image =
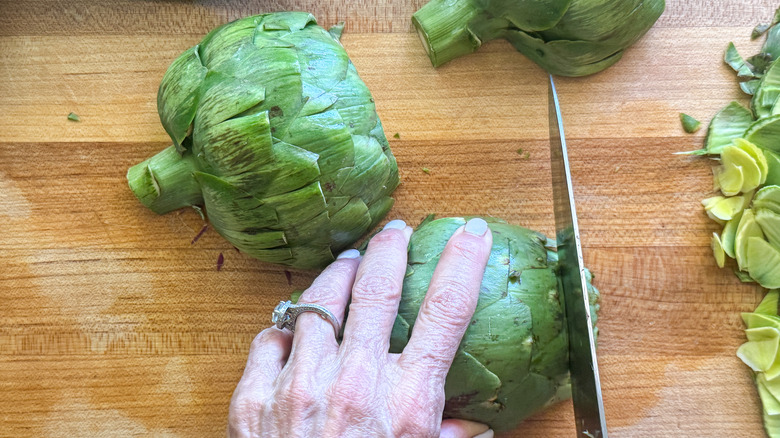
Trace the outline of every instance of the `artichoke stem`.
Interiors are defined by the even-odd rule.
[[[486,13],[472,0],[431,0],[413,15],[412,21],[417,30],[426,51],[433,65],[437,67],[460,56],[476,51],[482,43],[482,37],[474,32],[472,22]]]
[[[159,215],[184,207],[203,204],[202,190],[193,175],[197,168],[192,155],[189,151],[185,151],[183,155],[178,152],[174,146],[170,146],[152,157],[130,168],[127,173],[128,184],[135,195],[143,204]]]

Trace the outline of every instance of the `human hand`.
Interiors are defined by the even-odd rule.
[[[310,288],[301,295],[299,303],[317,304],[326,308],[341,322],[350,296],[349,314],[340,346],[330,324],[313,312],[302,313],[297,320],[294,333],[274,327],[263,330],[253,341],[244,373],[232,397],[228,420],[228,437],[435,437],[450,438],[493,437],[487,426],[463,420],[442,420],[445,397],[444,384],[451,363],[476,307],[481,282],[492,244],[492,235],[484,220],[475,218],[454,233],[441,256],[408,343],[401,354],[388,353],[390,334],[396,317],[407,263],[407,247],[413,230],[400,220],[389,222],[382,231],[372,238],[363,257],[355,250],[346,251],[317,277]]]

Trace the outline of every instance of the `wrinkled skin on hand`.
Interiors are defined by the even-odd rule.
[[[313,312],[304,313],[297,320],[295,335],[275,327],[264,330],[253,341],[244,373],[232,397],[228,421],[228,437],[456,437],[493,436],[484,425],[458,420],[442,420],[445,396],[444,382],[458,346],[476,307],[480,285],[492,243],[492,234],[482,219],[474,219],[454,233],[442,254],[408,343],[401,354],[388,354],[391,332],[398,308],[407,261],[407,248],[412,230],[401,221],[393,221],[371,240],[363,258],[354,250],[347,251],[325,270],[302,295],[299,302],[323,305],[342,321],[349,301],[349,316],[339,345],[330,324]]]

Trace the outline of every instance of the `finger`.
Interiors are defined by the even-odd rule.
[[[317,304],[329,310],[334,315],[340,326],[343,322],[345,310],[361,257],[359,251],[352,249],[344,252],[316,278],[312,284],[301,296],[298,301],[299,304]],[[312,354],[320,358],[323,353],[334,353],[338,350],[337,336],[331,324],[315,312],[303,312],[296,320],[291,357],[297,359],[303,353]]]
[[[260,418],[258,407],[271,397],[275,382],[287,360],[290,352],[292,337],[290,332],[271,327],[259,333],[252,342],[244,372],[235,389],[231,399],[228,418],[229,436],[251,436],[253,431],[258,430]]]
[[[352,299],[349,309],[350,314],[345,327],[341,351],[350,352],[356,348],[366,348],[377,354],[387,354],[389,347],[390,333],[397,314],[403,280],[407,265],[407,247],[413,230],[400,220],[395,220],[388,223],[383,230],[371,239],[361,262],[352,291]]]
[[[442,384],[465,331],[473,315],[478,300],[481,283],[492,245],[492,235],[485,221],[478,218],[473,218],[455,232],[446,245],[435,270],[427,293],[421,305],[410,339],[399,360],[403,366],[411,366],[431,377],[440,379]]]
[[[440,434],[440,438],[492,438],[494,434],[492,430],[488,426],[484,424],[466,420],[454,419],[448,419],[442,421]]]
[[[245,381],[252,382],[253,386],[269,384],[270,385],[286,363],[290,353],[292,337],[290,332],[278,329],[275,327],[271,327],[264,330],[257,335],[252,342],[248,356],[247,363],[241,381]]]

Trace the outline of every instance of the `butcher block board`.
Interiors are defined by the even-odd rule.
[[[487,214],[548,233],[553,231],[547,135],[546,73],[501,41],[488,43],[476,53],[434,70],[410,26],[410,17],[423,1],[280,0],[271,2],[32,0],[0,3],[0,437],[133,436],[200,437],[224,435],[229,398],[241,374],[252,337],[268,325],[272,307],[296,289],[305,288],[317,274],[262,263],[238,252],[211,229],[192,242],[205,223],[192,208],[157,217],[136,201],[125,182],[126,169],[170,144],[156,113],[156,88],[170,61],[217,25],[248,14],[287,9],[310,10],[325,27],[346,19],[343,42],[359,72],[372,91],[403,178],[390,216],[415,225],[426,215]],[[701,147],[705,129],[693,135],[683,133],[677,115],[683,111],[706,122],[731,99],[746,102],[721,54],[732,39],[743,53],[755,53],[760,42],[748,39],[753,25],[770,20],[776,5],[769,1],[671,1],[657,25],[612,68],[587,78],[557,78],[570,153],[585,259],[602,294],[599,353],[607,421],[613,437],[759,437],[763,434],[757,397],[747,368],[734,356],[744,338],[740,312],[752,311],[764,293],[759,287],[740,283],[729,270],[716,268],[709,247],[711,233],[719,228],[704,215],[699,202],[712,194],[711,160],[672,154]],[[534,416],[507,437],[573,437],[575,429],[570,401]],[[81,116],[80,123],[67,120],[70,111]]]

